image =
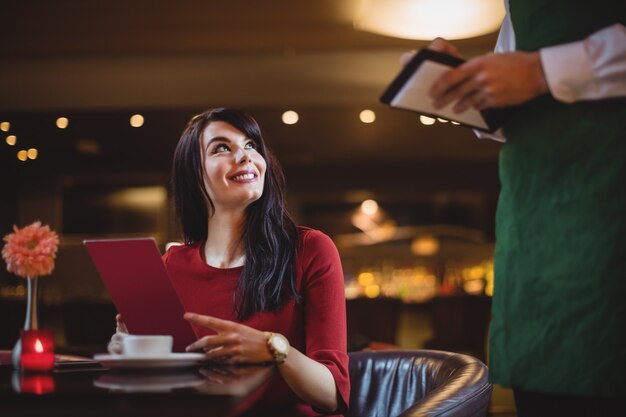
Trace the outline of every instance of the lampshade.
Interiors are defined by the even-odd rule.
[[[503,0],[363,0],[354,22],[356,29],[384,35],[410,39],[429,40],[439,37],[453,40],[474,37],[493,32],[499,28],[505,14]]]

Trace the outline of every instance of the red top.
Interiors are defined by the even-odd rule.
[[[302,297],[300,304],[292,298],[277,312],[257,312],[241,323],[259,330],[276,332],[286,336],[291,345],[312,359],[327,366],[335,380],[340,404],[338,412],[343,412],[348,402],[350,389],[348,369],[346,317],[343,273],[339,256],[336,247],[328,236],[319,231],[298,226],[299,236],[299,245],[296,258],[296,290]],[[198,244],[172,247],[163,257],[173,284],[186,311],[238,322],[234,310],[234,291],[243,267],[220,269],[206,264],[201,253],[202,244]],[[258,401],[253,406],[255,411],[279,408],[282,415],[316,416],[320,414],[297,397],[280,377],[272,379],[260,389],[255,397]],[[193,325],[198,337],[214,333],[211,329]]]

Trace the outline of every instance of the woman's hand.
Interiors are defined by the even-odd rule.
[[[109,353],[114,354],[123,354],[123,343],[122,341],[123,337],[129,334],[125,324],[122,319],[121,315],[117,313],[116,318],[116,332],[111,338],[108,344],[107,349]]]
[[[123,333],[127,334],[129,333],[124,322],[123,322],[121,314],[117,314],[116,317],[116,332],[119,333]]]
[[[268,349],[264,332],[255,329],[238,323],[209,316],[190,313],[185,313],[184,318],[194,324],[206,327],[215,331],[218,334],[205,336],[188,346],[186,351],[204,350],[209,359],[226,363],[257,363],[270,362],[274,360]]]

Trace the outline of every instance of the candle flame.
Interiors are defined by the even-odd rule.
[[[36,352],[40,353],[44,352],[44,350],[43,345],[39,339],[36,339],[34,347]]]

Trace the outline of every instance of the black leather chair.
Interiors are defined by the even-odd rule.
[[[384,350],[353,352],[349,353],[349,367],[351,386],[350,405],[345,417],[404,417],[427,416],[450,417],[471,417],[486,416],[492,388],[488,380],[488,367],[474,357],[456,353],[431,350]]]

